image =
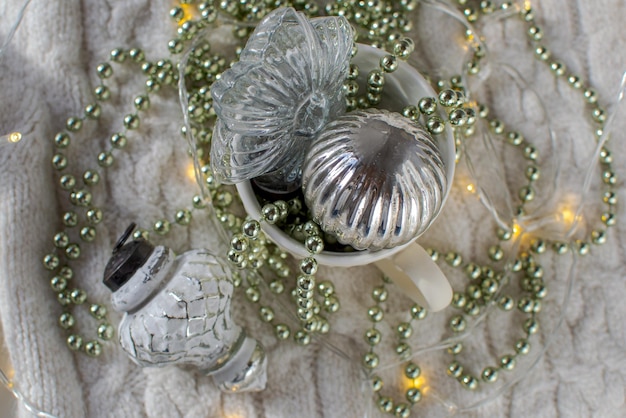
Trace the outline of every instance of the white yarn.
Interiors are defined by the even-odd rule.
[[[95,68],[114,47],[143,47],[149,59],[168,55],[166,45],[176,29],[166,16],[173,2],[94,0],[33,1],[14,39],[0,58],[0,134],[19,130],[25,136],[21,143],[0,149],[0,317],[20,390],[39,408],[58,417],[359,417],[372,408],[370,391],[362,392],[357,366],[366,347],[359,332],[367,327],[366,309],[373,304],[368,292],[380,276],[373,266],[345,269],[321,268],[319,275],[334,280],[343,307],[328,341],[354,357],[350,362],[319,346],[302,347],[274,342],[270,327],[258,322],[256,309],[241,301],[238,317],[250,334],[264,342],[268,355],[268,389],[260,394],[226,395],[217,391],[210,379],[182,369],[138,369],[115,344],[105,344],[103,356],[96,360],[69,353],[56,321],[63,309],[56,303],[40,260],[52,247],[52,236],[61,229],[60,216],[65,209],[66,194],[58,191],[50,163],[53,135],[63,128],[66,117],[79,114],[92,99],[91,88],[96,81]],[[619,206],[618,226],[609,232],[609,242],[581,260],[564,326],[557,332],[556,341],[529,376],[497,399],[463,416],[504,416],[519,417],[584,416],[617,417],[626,415],[626,329],[624,324],[626,289],[622,281],[626,267],[626,247],[624,243],[624,208]],[[130,221],[142,223],[171,215],[188,204],[196,189],[184,174],[187,163],[185,143],[178,130],[182,123],[176,93],[155,100],[138,133],[130,134],[127,152],[122,153],[94,191],[95,203],[104,209],[106,218],[94,244],[82,245],[85,261],[77,264],[75,281],[97,301],[108,302],[109,293],[100,280],[114,240]],[[626,44],[621,27],[626,18],[623,1],[572,2],[567,0],[536,0],[536,16],[545,32],[546,45],[572,69],[597,88],[600,99],[612,99],[626,64]],[[527,54],[516,52],[527,43],[522,24],[513,19],[487,29],[488,46],[523,74],[541,92],[550,92],[554,127],[569,146],[541,153],[543,159],[555,152],[564,160],[562,178],[578,175],[585,163],[581,151],[593,145],[585,124],[580,94],[575,94]],[[488,263],[484,249],[494,243],[493,223],[479,203],[455,191],[440,218],[420,243],[446,249],[451,247],[480,262]],[[67,151],[71,171],[78,176],[87,168],[96,167],[95,155],[107,146],[110,125],[121,128],[121,116],[132,111],[130,98],[141,91],[139,79],[128,82],[112,81],[113,94],[121,85],[124,97],[104,107],[102,125],[86,124]],[[506,354],[520,333],[513,313],[487,320],[472,344],[477,350],[463,354],[466,364],[492,365],[495,355]],[[568,266],[568,258],[542,258],[551,295],[540,318],[543,329],[532,343],[535,351],[555,324],[566,281],[561,274]],[[520,117],[528,99],[506,85],[492,84],[493,111],[538,135],[530,140],[539,143],[541,119],[536,130]],[[432,395],[447,396],[467,406],[482,396],[467,393],[443,374],[445,363],[430,362],[428,354],[416,360],[433,387]],[[192,229],[176,229],[166,243],[179,251],[212,243],[200,218]],[[424,344],[442,339],[449,313],[435,314],[415,328]],[[620,136],[626,129],[626,117],[615,121],[614,150],[618,178],[626,178],[626,163]],[[414,409],[429,408],[430,416],[443,416],[444,410],[433,406],[434,396],[428,396]],[[0,1],[0,16],[15,16],[19,5]],[[501,158],[512,172],[520,173],[519,161],[504,153]],[[95,336],[96,322],[87,315],[79,315],[77,323],[91,326],[87,333]],[[404,320],[404,315],[394,304],[386,317],[391,321]],[[600,213],[594,209],[584,214],[596,224]],[[446,47],[441,34],[427,41]],[[2,25],[0,39],[6,38],[9,25]],[[387,340],[393,341],[392,330],[383,328]],[[596,184],[593,199],[600,200],[600,187]],[[117,324],[120,315],[110,313],[111,322]],[[121,80],[131,73],[120,69]],[[452,276],[453,283],[460,284],[460,277]]]

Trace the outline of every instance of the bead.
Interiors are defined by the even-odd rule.
[[[66,341],[68,346],[71,350],[75,351],[79,350],[82,346],[83,342],[82,339],[83,338],[78,335],[74,334],[68,336]]]
[[[140,119],[137,114],[129,114],[124,117],[123,122],[125,128],[129,130],[134,130],[139,128],[140,124]]]
[[[410,406],[404,403],[400,403],[395,406],[394,413],[395,418],[396,417],[403,418],[408,418],[410,415]]]
[[[373,376],[370,381],[371,385],[372,391],[377,392],[378,392],[383,388],[384,384],[383,379],[378,376]]]
[[[415,379],[420,376],[421,372],[420,368],[415,363],[411,362],[409,362],[405,367],[404,372],[406,377],[410,379]]]
[[[106,63],[102,63],[97,66],[96,69],[98,76],[103,79],[111,77],[113,73],[113,70],[110,64]]]
[[[56,233],[53,239],[55,247],[60,248],[65,248],[69,243],[69,236],[65,233],[66,232]]]
[[[516,362],[515,357],[510,355],[505,355],[500,358],[500,367],[505,370],[511,370],[515,368]]]
[[[75,318],[70,313],[64,312],[66,313],[61,314],[59,318],[59,325],[64,329],[68,329],[75,325]]]
[[[604,183],[607,184],[613,185],[617,183],[617,177],[615,173],[609,170],[603,172],[602,177]]]
[[[503,260],[502,259],[504,255],[504,252],[500,246],[496,245],[495,246],[491,246],[489,249],[489,256],[492,260],[497,261]]]
[[[98,164],[102,167],[109,167],[113,164],[114,160],[114,159],[113,155],[109,152],[108,151],[104,151],[104,152],[99,153],[97,158],[98,162]]]
[[[109,99],[110,99],[110,90],[107,86],[103,85],[98,85],[94,90],[94,96],[95,94],[97,100],[101,101],[105,101]]]
[[[491,278],[487,278],[482,281],[481,285],[482,293],[490,296],[495,294],[499,288],[499,284],[497,280]]]
[[[465,313],[471,316],[477,316],[480,312],[480,306],[474,301],[469,301],[465,307]]]
[[[540,171],[538,167],[534,165],[529,165],[526,169],[525,174],[528,180],[532,182],[537,181],[540,177]]]
[[[368,74],[368,78],[367,80],[368,86],[375,87],[380,87],[384,86],[385,82],[385,76],[383,72],[379,70],[373,70]]]
[[[96,229],[92,227],[82,227],[80,231],[80,236],[83,241],[88,242],[92,242],[96,237]]]
[[[377,402],[379,410],[384,413],[390,413],[394,410],[394,406],[393,401],[391,398],[387,397],[380,397]]]
[[[526,332],[530,335],[534,334],[538,331],[539,325],[533,318],[528,318],[524,323],[523,327]]]
[[[315,275],[317,272],[318,266],[317,262],[314,258],[310,257],[307,257],[302,260],[301,261],[299,266],[302,273],[306,275]]]
[[[463,344],[461,343],[457,343],[447,348],[447,350],[449,354],[454,355],[460,354],[463,350]]]
[[[112,147],[118,149],[124,148],[127,144],[127,140],[126,136],[120,133],[114,133],[110,138],[110,142]]]
[[[313,291],[315,288],[315,281],[314,277],[310,276],[299,276],[297,279],[297,284],[298,288],[308,292],[309,291]]]
[[[62,306],[66,306],[70,304],[72,302],[71,299],[70,295],[68,291],[62,291],[57,294],[57,300]]]
[[[144,59],[144,54],[142,50],[137,48],[133,48],[128,51],[128,55],[133,61],[138,62],[142,62]]]
[[[470,263],[465,266],[464,270],[468,277],[473,280],[474,279],[478,279],[476,278],[480,277],[482,271],[480,267],[474,263]]]
[[[380,303],[386,301],[388,297],[388,293],[385,287],[383,286],[378,286],[373,289],[372,294],[372,299],[376,302]]]
[[[68,258],[73,260],[79,258],[81,253],[80,248],[78,244],[73,243],[68,245],[65,249],[65,253]]]
[[[374,346],[380,343],[381,339],[381,335],[379,331],[375,328],[370,328],[372,329],[368,329],[365,333],[365,339],[367,343],[371,346]]]
[[[449,323],[451,329],[455,332],[460,332],[464,331],[466,327],[466,322],[462,315],[458,315],[451,318],[451,319]]]
[[[388,54],[388,55],[383,56],[380,60],[380,65],[381,69],[387,73],[390,73],[395,71],[398,67],[398,60],[396,56]]]
[[[67,159],[64,154],[58,153],[53,156],[51,161],[53,166],[56,170],[60,171],[66,168],[67,166]]]
[[[112,339],[114,335],[114,328],[109,324],[104,323],[99,325],[97,330],[97,334],[99,338],[106,341]]]
[[[439,93],[438,99],[440,104],[445,107],[451,107],[456,105],[457,103],[457,95],[455,91],[450,89],[445,89]]]
[[[537,41],[539,41],[543,39],[543,33],[541,29],[537,26],[533,25],[534,26],[530,26],[528,30],[528,34],[532,40]]]
[[[66,289],[67,285],[67,281],[65,278],[58,276],[54,276],[50,281],[51,288],[56,292],[61,292]]]
[[[257,303],[259,301],[260,297],[260,292],[256,287],[252,286],[247,288],[245,293],[248,300],[253,303]]]
[[[75,212],[71,211],[69,211],[63,214],[63,221],[65,225],[69,227],[73,227],[77,225],[78,221],[78,216]]]
[[[334,285],[329,281],[323,281],[318,284],[318,289],[322,296],[327,297],[331,296],[334,292]]]
[[[264,322],[271,322],[274,318],[274,312],[271,307],[263,306],[259,308],[259,314],[261,318]]]
[[[583,95],[588,104],[595,104],[597,101],[597,94],[594,90],[590,89],[586,89],[585,91],[584,89]]]
[[[405,359],[411,356],[411,348],[407,343],[403,342],[400,342],[395,348],[396,353],[401,359]]]
[[[54,140],[55,145],[59,148],[66,148],[69,146],[70,142],[70,138],[68,134],[63,132],[56,134]]]
[[[419,402],[422,398],[422,394],[420,390],[416,388],[409,388],[406,392],[405,398],[412,404],[415,404]]]
[[[411,316],[413,319],[420,320],[426,318],[427,314],[427,310],[421,306],[417,304],[414,304],[411,308]]]
[[[88,209],[86,213],[87,222],[92,225],[96,225],[100,223],[101,222],[103,218],[103,214],[101,210],[97,208],[93,207],[89,209]]]
[[[383,318],[384,314],[380,307],[376,306],[374,306],[368,309],[368,317],[369,315],[371,321],[376,322],[380,322]]]
[[[418,106],[419,109],[422,114],[427,115],[431,115],[436,112],[437,107],[437,103],[435,99],[431,97],[426,97],[428,98],[423,98],[419,101]]]
[[[426,126],[428,130],[431,134],[435,134],[435,135],[443,133],[445,129],[445,124],[442,119],[437,116],[430,116],[426,122]]]
[[[452,305],[457,308],[460,309],[464,308],[467,303],[467,298],[465,294],[463,293],[458,292],[454,292],[452,300]]]
[[[92,304],[89,309],[90,313],[94,318],[98,319],[102,319],[106,316],[107,312],[107,310],[104,306],[96,304]]]
[[[534,189],[530,186],[525,186],[520,189],[519,194],[520,199],[524,202],[532,201],[535,197],[535,193]]]
[[[153,229],[157,234],[162,235],[169,233],[171,225],[170,222],[164,219],[162,219],[156,221],[153,226]]]
[[[135,97],[134,102],[135,108],[139,111],[144,111],[149,109],[150,105],[150,101],[148,96],[146,95],[139,95]]]
[[[512,297],[505,295],[504,295],[500,297],[498,301],[498,305],[502,310],[507,311],[509,311],[514,308],[515,302]]]
[[[278,324],[274,327],[275,333],[276,335],[279,340],[285,340],[289,338],[290,334],[290,330],[288,326],[284,324]]]
[[[90,104],[86,106],[84,112],[86,117],[90,119],[96,119],[100,117],[101,115],[101,108],[99,104],[95,103],[94,104]]]
[[[601,219],[603,223],[607,226],[614,226],[616,223],[616,218],[613,212],[606,212],[601,215]]]
[[[453,267],[457,267],[461,264],[463,260],[460,254],[452,252],[448,252],[445,257],[445,261],[451,266]]]
[[[527,339],[521,339],[516,342],[515,347],[516,352],[523,355],[528,354],[530,350],[530,345]]]
[[[373,352],[369,352],[364,355],[363,360],[363,364],[366,368],[371,369],[373,369],[377,367],[379,363],[379,359],[377,355]]]
[[[192,215],[190,211],[186,209],[184,209],[176,212],[175,216],[175,220],[177,224],[185,226],[189,225],[190,222],[192,218]]]
[[[550,59],[551,55],[551,53],[548,49],[543,46],[538,46],[535,50],[535,56],[542,61],[546,61]]]
[[[606,243],[606,235],[605,231],[599,230],[593,230],[591,234],[592,242],[597,245],[601,245],[605,243]]]
[[[64,266],[59,269],[58,275],[68,280],[71,280],[73,277],[73,271],[70,267],[66,266]]]
[[[79,305],[85,302],[87,297],[87,295],[83,290],[77,289],[75,289],[70,292],[70,297],[73,304]]]
[[[238,253],[242,252],[246,252],[248,250],[249,246],[248,238],[246,237],[242,234],[235,234],[231,239],[230,244],[230,248],[234,251]]]
[[[482,292],[481,287],[475,284],[472,284],[467,287],[466,292],[468,297],[473,300],[477,300],[481,298],[482,296]]]
[[[533,310],[534,305],[533,300],[527,297],[522,297],[518,302],[518,309],[523,312],[527,313],[531,313]]]
[[[589,244],[580,240],[576,240],[575,243],[577,247],[577,251],[579,255],[587,255],[589,252],[591,248]]]
[[[322,252],[324,248],[324,243],[323,239],[319,236],[310,236],[306,238],[305,243],[305,247],[309,253],[314,254],[318,254]]]
[[[468,375],[464,375],[460,378],[460,382],[463,387],[470,390],[474,390],[477,389],[478,385],[478,381],[475,377]]]
[[[412,334],[413,330],[410,324],[411,323],[403,322],[398,325],[396,329],[400,339],[405,339],[409,338]]]
[[[449,122],[454,126],[462,126],[466,124],[467,118],[465,111],[462,109],[453,109],[449,114]]]
[[[90,356],[92,357],[96,357],[100,355],[102,351],[102,349],[101,344],[97,341],[90,341],[85,344],[84,349],[85,353]]]
[[[327,312],[332,313],[334,313],[338,311],[340,307],[338,299],[334,296],[330,296],[324,299],[324,308]]]
[[[482,380],[486,382],[492,383],[496,381],[498,377],[498,370],[492,367],[487,367],[482,371],[481,376]]]

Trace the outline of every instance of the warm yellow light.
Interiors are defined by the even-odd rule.
[[[522,228],[518,224],[514,224],[513,227],[512,231],[513,233],[513,238],[517,238],[521,233],[522,232]]]
[[[194,17],[196,13],[196,11],[195,7],[191,4],[187,3],[180,4],[180,6],[184,12],[183,16],[178,23],[179,25],[180,26]]]
[[[476,191],[476,187],[471,183],[466,186],[466,190],[471,193],[475,193]]]
[[[560,213],[562,222],[568,226],[572,224],[575,220],[575,212],[570,208],[567,207],[562,209]]]
[[[19,132],[13,132],[8,135],[8,141],[12,143],[16,143],[20,141],[22,138],[22,134]]]
[[[524,3],[524,7],[527,11],[532,9],[531,2],[527,0]]]
[[[412,388],[419,389],[423,396],[428,392],[429,388],[426,377],[422,375],[414,379],[408,378],[403,373],[402,378],[402,387],[403,391],[405,391]]]
[[[190,180],[194,182],[196,181],[196,177],[195,168],[193,163],[189,163],[189,164],[186,169],[186,175],[188,178]]]

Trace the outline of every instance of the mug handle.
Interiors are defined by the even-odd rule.
[[[413,300],[427,309],[433,312],[441,310],[448,306],[452,299],[453,292],[449,282],[441,270],[424,249],[416,243],[412,243],[400,252],[389,257],[375,262],[376,266]]]

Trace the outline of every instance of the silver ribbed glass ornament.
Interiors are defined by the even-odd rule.
[[[340,242],[361,250],[365,249],[376,250],[403,245],[416,238],[428,228],[439,212],[443,204],[447,183],[445,167],[439,148],[429,133],[421,126],[397,113],[381,110],[369,109],[349,113],[328,124],[314,141],[308,151],[303,168],[303,189],[306,203],[313,218],[325,232],[334,234]]]

